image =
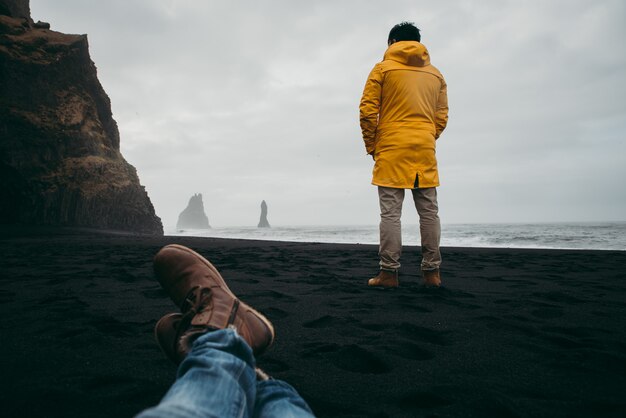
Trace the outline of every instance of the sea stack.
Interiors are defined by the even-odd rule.
[[[28,0],[0,0],[0,197],[0,224],[49,225],[96,228],[163,235],[162,224],[133,166],[126,162],[120,151],[120,139],[117,125],[112,116],[110,100],[98,80],[96,68],[90,57],[87,35],[68,35],[50,30],[50,24],[43,22],[33,23]]]
[[[180,230],[185,229],[210,229],[209,221],[204,209],[202,194],[198,193],[193,195],[190,199],[187,207],[183,210],[179,216],[176,228]]]
[[[270,225],[267,219],[267,211],[268,213],[266,201],[265,203],[264,199],[261,204],[261,211],[260,220],[258,226],[260,228],[270,228]]]

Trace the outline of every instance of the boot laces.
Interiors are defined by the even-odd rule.
[[[179,328],[179,332],[184,332],[184,330],[188,329],[194,316],[199,313],[205,310],[206,308],[211,306],[212,298],[211,299],[212,292],[210,288],[195,286],[188,293],[182,305],[181,310],[183,314],[180,321]]]

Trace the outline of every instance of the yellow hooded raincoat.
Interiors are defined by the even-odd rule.
[[[384,60],[375,66],[368,77],[360,104],[360,123],[367,153],[373,155],[375,160],[372,184],[380,186],[396,188],[423,188],[439,186],[439,181],[435,151],[435,142],[446,126],[448,118],[447,87],[442,74],[430,62],[429,54],[425,46],[415,41],[400,41],[389,46],[384,56]]]

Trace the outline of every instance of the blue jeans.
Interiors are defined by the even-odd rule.
[[[313,417],[312,411],[292,386],[280,380],[257,381],[255,370],[255,359],[250,346],[232,329],[224,329],[205,333],[195,341],[190,352],[179,366],[176,380],[159,404],[140,413],[136,418],[167,418],[209,417],[213,418],[244,417]]]

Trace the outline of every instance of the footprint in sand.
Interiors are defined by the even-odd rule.
[[[310,357],[320,358],[330,362],[340,369],[352,372],[366,374],[382,374],[390,372],[392,369],[382,358],[359,346],[354,344],[343,346],[333,343],[327,344],[311,344],[305,350],[300,353],[303,358]]]
[[[323,328],[332,327],[338,325],[339,321],[336,317],[328,316],[330,315],[326,315],[321,317],[314,320],[304,322],[302,327],[309,328]]]
[[[333,364],[340,369],[353,372],[367,374],[381,374],[391,372],[391,367],[376,355],[356,345],[349,345],[340,349],[333,358]]]
[[[423,348],[416,344],[409,342],[404,342],[406,343],[396,345],[392,347],[390,347],[390,351],[402,358],[409,360],[415,360],[422,361],[429,360],[435,357],[434,353],[428,350]]]
[[[408,323],[402,323],[396,326],[398,332],[415,342],[420,343],[428,343],[441,346],[446,346],[451,344],[445,335],[448,333],[445,331],[440,331]]]

